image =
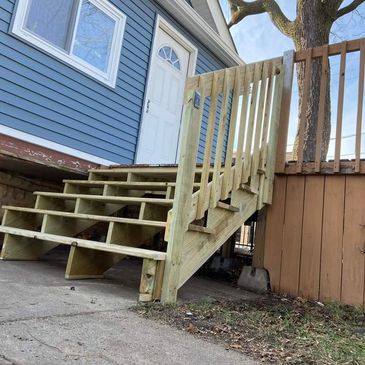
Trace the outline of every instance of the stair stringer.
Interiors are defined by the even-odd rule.
[[[225,209],[218,208],[212,208],[208,210],[208,227],[213,229],[214,233],[209,234],[190,231],[186,231],[184,239],[184,245],[182,255],[182,262],[180,270],[178,287],[180,288],[228,239],[232,236],[257,209],[258,200],[258,196],[248,192],[239,190],[232,192],[231,205],[240,209],[239,212],[232,212]]]

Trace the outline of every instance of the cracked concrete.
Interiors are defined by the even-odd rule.
[[[62,249],[58,249],[40,262],[0,262],[0,365],[16,364],[21,365],[86,364],[90,365],[119,364],[230,364],[256,364],[241,354],[227,350],[222,346],[198,339],[189,334],[155,322],[141,318],[127,308],[135,304],[137,298],[140,263],[127,260],[108,272],[105,280],[65,281],[63,277],[67,253]],[[241,297],[252,295],[206,279],[194,278],[181,291],[181,300],[201,299],[205,297]]]

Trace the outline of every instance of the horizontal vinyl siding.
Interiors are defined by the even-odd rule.
[[[0,7],[0,124],[105,159],[119,163],[132,163],[134,160],[139,130],[151,48],[152,44],[156,14],[160,14],[172,23],[188,38],[195,44],[199,51],[196,72],[202,73],[226,67],[214,55],[198,42],[171,17],[152,0],[112,0],[111,2],[127,15],[127,20],[116,87],[112,89],[87,76],[81,72],[22,41],[9,34],[11,20],[14,10],[15,0],[2,0]],[[204,142],[204,127],[200,144]],[[204,124],[208,117],[205,112]]]

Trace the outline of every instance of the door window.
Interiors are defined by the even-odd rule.
[[[158,53],[159,57],[166,61],[176,69],[180,71],[181,69],[181,64],[179,59],[175,51],[169,46],[164,46],[160,48]]]

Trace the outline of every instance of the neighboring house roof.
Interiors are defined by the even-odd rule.
[[[218,0],[188,0],[188,2],[185,0],[154,0],[162,6],[184,26],[198,39],[228,66],[236,66],[244,63],[237,53],[232,38],[227,36],[228,29],[222,12]],[[202,15],[198,12],[197,8],[201,8]],[[194,8],[195,2],[200,5]],[[208,23],[213,22],[214,28]],[[224,21],[224,28],[222,25]]]
[[[222,10],[220,5],[219,0],[189,0],[190,4],[199,15],[208,23],[210,27],[220,35],[227,43],[233,49],[236,51],[236,48],[232,37],[228,27]]]

